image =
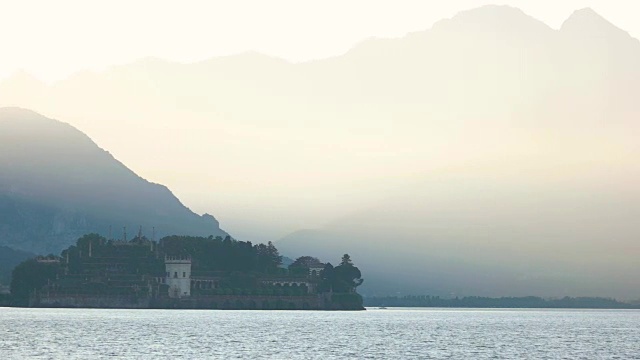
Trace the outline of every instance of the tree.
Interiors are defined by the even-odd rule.
[[[276,267],[280,266],[282,263],[282,257],[279,253],[279,252],[275,246],[270,240],[267,245],[267,251],[270,261],[271,259],[272,264]]]
[[[290,266],[291,267],[301,267],[308,268],[312,266],[320,263],[320,261],[318,258],[310,256],[301,256],[296,259]]]
[[[321,273],[321,279],[318,285],[318,292],[322,293],[327,292],[333,292],[334,274],[334,268],[331,263],[327,263],[324,267],[323,271]]]
[[[76,247],[78,251],[78,255],[81,257],[88,257],[92,254],[92,250],[106,243],[107,239],[95,233],[91,233],[83,236],[76,241]]]
[[[341,264],[333,269],[333,279],[332,283],[334,292],[354,292],[356,287],[360,286],[363,282],[360,271],[353,263],[349,255],[348,254],[344,254],[341,261]]]
[[[344,254],[341,260],[341,262],[340,266],[353,266],[353,264],[349,254]]]
[[[55,279],[60,265],[56,263],[40,263],[33,259],[29,259],[19,264],[12,272],[11,289],[11,293],[15,303],[21,306],[28,306],[31,294],[38,291],[51,280]]]
[[[296,259],[289,267],[290,273],[295,274],[308,274],[310,266],[316,266],[320,263],[319,259],[311,256],[301,256]]]

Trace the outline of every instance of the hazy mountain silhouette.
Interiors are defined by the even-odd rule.
[[[399,191],[397,197],[388,199],[370,208],[336,221],[320,229],[295,232],[276,243],[282,252],[294,257],[312,253],[325,259],[334,259],[347,251],[369,277],[362,290],[364,294],[425,293],[446,295],[452,292],[459,294],[494,295],[498,294],[522,296],[533,293],[548,296],[586,294],[635,298],[640,284],[635,266],[640,249],[640,225],[636,220],[640,215],[640,191],[632,186],[640,176],[611,165],[607,176],[591,171],[565,171],[559,168],[557,174],[541,176],[536,169],[523,166],[510,173],[466,171],[420,179],[421,186],[416,185]],[[513,182],[513,176],[529,177],[529,181]]]
[[[128,226],[129,239],[137,234],[141,225],[147,237],[152,237],[152,227],[156,227],[156,237],[171,234],[213,235],[224,235],[217,221],[210,215],[198,216],[187,208],[165,187],[142,179],[94,143],[85,135],[68,124],[46,118],[34,112],[18,108],[0,108],[0,206],[0,244],[38,253],[56,253],[73,242],[81,235],[91,232],[107,234],[111,225],[114,239],[123,238],[123,227]]]
[[[577,10],[558,31],[512,7],[489,6],[460,13],[425,30],[397,39],[368,39],[340,57],[296,64],[253,53],[217,58],[189,65],[149,59],[99,72],[84,72],[48,87],[28,79],[24,74],[0,84],[0,103],[31,108],[67,120],[137,169],[151,169],[160,178],[172,178],[172,189],[190,193],[201,206],[215,202],[243,234],[286,233],[298,228],[319,228],[315,231],[296,232],[280,242],[283,254],[294,256],[303,251],[330,260],[348,251],[369,277],[363,286],[363,292],[450,292],[485,295],[614,295],[638,297],[640,273],[632,264],[639,255],[637,219],[640,197],[635,189],[640,178],[638,131],[640,80],[640,42],[589,9]],[[175,179],[174,172],[189,174]],[[134,129],[145,128],[144,137]]]

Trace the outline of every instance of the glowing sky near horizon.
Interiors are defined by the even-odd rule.
[[[636,38],[640,37],[640,23],[636,21],[640,12],[640,4],[636,1],[596,0],[565,0],[561,1],[519,0],[508,1],[464,0],[431,1],[413,0],[379,1],[364,0],[342,1],[311,1],[289,0],[255,1],[244,0],[228,1],[188,0],[183,1],[149,0],[126,1],[122,0],[102,1],[70,0],[44,1],[26,0],[20,1],[0,0],[0,79],[22,70],[46,82],[62,79],[77,71],[103,69],[111,65],[128,63],[147,56],[182,62],[193,62],[216,56],[255,51],[297,62],[339,55],[367,37],[399,37],[409,32],[428,29],[438,20],[451,17],[457,12],[488,4],[507,4],[518,8],[556,29],[576,9],[590,7]]]

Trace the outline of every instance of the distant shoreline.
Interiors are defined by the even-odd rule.
[[[378,310],[409,309],[440,309],[445,310],[449,309],[454,310],[475,310],[473,309],[482,310],[552,310],[640,310],[640,306],[638,306],[627,308],[611,308],[603,307],[599,308],[593,307],[553,307],[473,307],[469,306],[465,307],[450,307],[428,306],[390,306],[381,308],[377,306],[365,306],[365,310]]]
[[[415,308],[419,307],[426,308],[478,308],[495,309],[499,308],[508,309],[625,309],[640,309],[640,303],[628,303],[609,298],[586,297],[543,298],[534,296],[522,297],[509,297],[493,298],[483,297],[441,298],[437,296],[414,296],[410,295],[401,297],[390,296],[386,297],[363,297],[365,307],[390,307]]]

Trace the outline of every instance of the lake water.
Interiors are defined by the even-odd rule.
[[[383,359],[640,359],[640,311],[572,310],[393,309],[356,312],[268,311],[129,310],[39,309],[0,308],[0,359],[97,359],[114,357],[136,359],[171,358],[196,359],[349,359],[360,358]]]

